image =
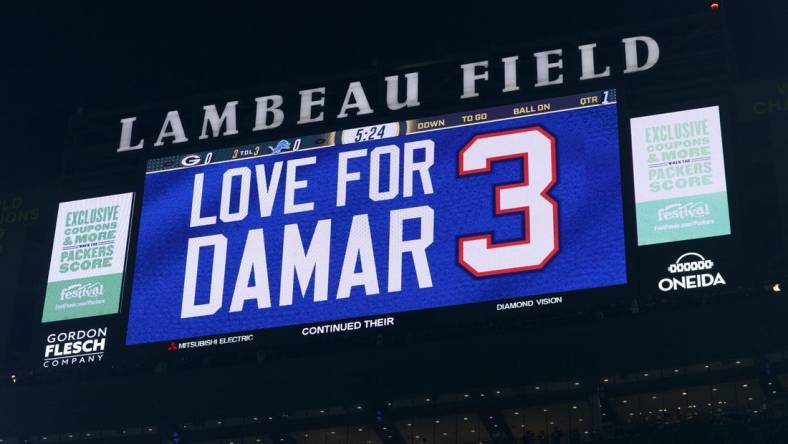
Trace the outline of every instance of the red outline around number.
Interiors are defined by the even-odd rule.
[[[458,238],[458,252],[457,259],[459,264],[473,275],[477,277],[492,276],[517,272],[541,269],[546,265],[559,250],[558,203],[546,193],[555,185],[557,178],[556,148],[555,137],[540,126],[529,127],[477,135],[464,145],[458,154],[459,158],[458,170],[460,176],[490,172],[492,162],[501,160],[523,158],[523,181],[495,186],[495,215],[523,212],[525,237],[521,240],[499,243],[492,243],[492,233],[482,234]],[[516,245],[530,244],[530,218],[528,206],[503,210],[499,208],[501,190],[521,186],[528,186],[528,153],[524,153],[486,158],[485,167],[474,170],[465,171],[463,165],[463,153],[479,139],[529,131],[538,131],[550,140],[550,146],[552,162],[552,179],[539,194],[543,198],[549,202],[553,208],[554,236],[554,247],[541,263],[536,265],[484,272],[479,272],[463,260],[463,241],[482,239],[486,240],[488,249],[492,249]]]

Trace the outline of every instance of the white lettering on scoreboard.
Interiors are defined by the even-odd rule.
[[[256,187],[261,219],[271,216],[276,198],[284,199],[283,214],[290,214],[314,211],[314,202],[297,200],[296,191],[309,188],[309,181],[298,177],[299,168],[317,163],[316,156],[274,162],[269,172],[264,164],[255,165],[254,172],[248,167],[231,168],[223,173],[219,208],[205,209],[203,203],[204,173],[195,173],[190,227],[214,226],[219,220],[225,223],[241,221],[249,216],[250,189]],[[368,160],[369,187],[367,196],[374,202],[413,196],[416,181],[425,195],[434,193],[429,169],[434,163],[434,144],[430,139],[405,143],[402,147],[390,145],[339,153],[336,206],[341,207],[346,204],[348,187],[359,181],[362,173],[349,168],[349,159],[363,158]],[[278,306],[293,305],[294,283],[298,283],[302,294],[306,294],[307,286],[314,281],[314,301],[326,301],[329,295],[329,253],[331,249],[332,223],[330,219],[319,219],[308,243],[297,223],[283,226],[283,247],[278,260],[281,266]],[[223,234],[189,238],[181,312],[181,319],[215,314],[222,308],[228,241]],[[434,238],[434,210],[427,205],[389,211],[387,292],[401,291],[404,255],[411,257],[419,288],[432,287],[432,278],[426,252]],[[338,299],[349,298],[352,286],[363,286],[366,294],[373,295],[380,292],[368,214],[358,214],[352,219],[338,286],[334,289]],[[249,230],[230,304],[229,312],[242,311],[246,301],[254,300],[258,309],[272,308],[264,228]],[[198,271],[202,251],[212,248],[209,301],[201,304],[196,302]],[[409,221],[417,221],[420,228],[419,237],[404,239],[404,224]],[[381,166],[385,161],[389,171],[387,184],[381,184]],[[424,159],[416,161],[416,152],[420,152]],[[231,209],[231,202],[240,202],[237,208]],[[362,264],[359,272],[354,270],[358,261]],[[254,277],[255,286],[249,286],[250,277]]]

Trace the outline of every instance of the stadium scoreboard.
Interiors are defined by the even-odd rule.
[[[730,234],[719,108],[714,106],[621,120],[617,90],[606,90],[279,139],[272,141],[149,158],[145,163],[141,191],[64,202],[60,206],[42,323],[49,325],[44,368],[102,361],[109,334],[102,317],[115,316],[113,345],[125,348],[165,344],[168,351],[247,343],[266,345],[269,337],[276,341],[366,330],[409,328],[400,318],[416,319],[426,311],[484,318],[532,313],[601,297],[599,291],[620,295],[633,287],[632,252],[640,245],[667,244]],[[725,278],[698,252],[681,255],[653,290],[664,292],[726,285]],[[627,187],[634,187],[635,236],[627,235]],[[63,335],[57,323],[80,318],[90,327]],[[629,123],[631,155],[622,150],[621,121]]]
[[[404,122],[378,125],[267,144],[246,146],[148,162],[142,205],[127,341],[133,344],[378,315],[608,286],[627,283],[615,91],[597,93]]]
[[[120,140],[113,139],[110,155],[140,161],[132,167],[133,181],[122,175],[106,191],[70,191],[57,208],[47,282],[40,301],[39,346],[33,346],[32,367],[51,369],[122,361],[124,356],[252,344],[259,348],[321,341],[319,337],[341,338],[364,331],[404,334],[414,330],[571,312],[646,295],[711,294],[732,285],[735,263],[727,259],[734,246],[725,157],[725,102],[716,95],[662,106],[627,107],[633,88],[625,79],[661,75],[661,64],[677,66],[667,39],[639,34],[577,45],[575,66],[561,63],[570,50],[535,51],[533,88],[543,92],[526,91],[525,60],[512,56],[460,64],[453,98],[468,101],[417,112],[428,97],[418,71],[385,77],[385,100],[368,95],[360,80],[349,82],[339,98],[318,87],[298,90],[298,107],[286,108],[283,94],[260,95],[246,105],[236,100],[203,106],[198,119],[172,109],[151,127],[140,114],[119,119]],[[341,104],[336,119],[328,120],[329,105]],[[495,100],[476,100],[493,90]],[[191,124],[202,121],[198,138]],[[233,135],[239,143],[221,142]]]

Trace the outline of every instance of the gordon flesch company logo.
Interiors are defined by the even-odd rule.
[[[678,203],[670,204],[657,210],[657,215],[658,221],[681,220],[707,217],[710,216],[711,212],[708,204],[701,202],[691,202],[683,204]]]
[[[104,296],[104,285],[99,282],[89,282],[91,283],[73,284],[62,289],[60,293],[60,300],[63,301],[75,299],[92,298]]]
[[[103,327],[47,334],[44,355],[43,368],[49,368],[64,367],[89,364],[102,361],[106,347],[107,333],[107,328]]]
[[[710,287],[727,284],[721,273],[713,271],[715,265],[713,261],[696,252],[688,252],[678,257],[676,261],[668,266],[667,269],[671,276],[661,279],[658,284],[658,288],[663,292]]]

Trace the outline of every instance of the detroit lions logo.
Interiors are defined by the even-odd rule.
[[[280,140],[276,145],[275,147],[269,145],[269,149],[271,149],[273,155],[274,154],[280,154],[282,151],[290,149],[290,145],[289,141],[285,140]]]

